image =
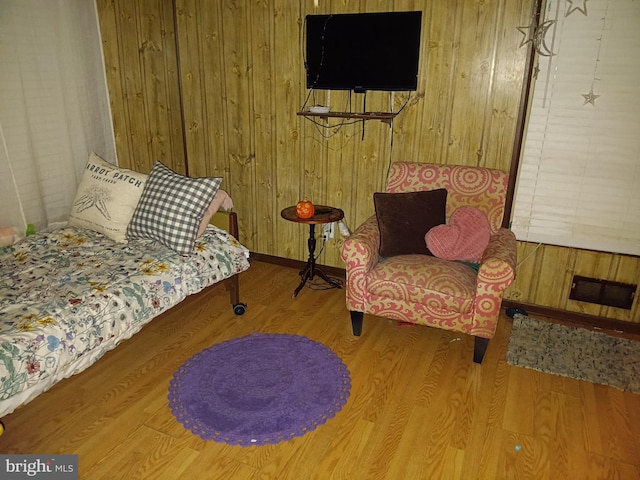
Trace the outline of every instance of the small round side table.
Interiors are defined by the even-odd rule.
[[[291,206],[286,208],[281,211],[282,218],[289,221],[309,225],[309,232],[308,247],[309,255],[307,263],[303,270],[300,271],[301,281],[295,290],[293,295],[294,299],[308,280],[312,280],[316,274],[334,288],[342,288],[340,282],[330,278],[315,264],[315,250],[316,246],[315,231],[315,225],[337,222],[343,219],[344,213],[341,209],[329,206],[319,205],[314,205],[315,213],[313,217],[305,219],[299,218],[296,214],[296,206]]]

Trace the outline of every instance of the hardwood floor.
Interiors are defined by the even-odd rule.
[[[362,337],[352,337],[342,290],[303,290],[295,300],[290,296],[300,280],[295,269],[254,261],[251,269],[240,276],[241,299],[249,305],[245,316],[234,316],[226,290],[219,285],[189,299],[157,319],[84,372],[58,384],[49,391],[4,419],[7,430],[0,438],[0,453],[77,453],[81,479],[279,479],[640,479],[640,395],[506,365],[505,357],[512,320],[504,317],[481,366],[472,363],[473,340],[457,334],[425,327],[399,326],[388,320],[366,316]],[[305,436],[275,445],[242,447],[202,440],[179,425],[168,408],[167,390],[174,371],[192,355],[212,344],[255,332],[295,333],[323,343],[341,357],[351,372],[352,388],[347,404],[334,418]]]

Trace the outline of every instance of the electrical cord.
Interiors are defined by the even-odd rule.
[[[336,286],[329,284],[323,280],[314,281],[310,282],[307,282],[306,287],[312,290],[328,290],[338,288]],[[331,280],[339,284],[341,288],[344,288],[344,283],[342,279],[331,276],[328,276]]]

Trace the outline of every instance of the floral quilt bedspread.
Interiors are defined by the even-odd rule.
[[[197,241],[195,254],[182,256],[152,241],[134,241],[127,244],[117,243],[96,232],[69,227],[29,237],[10,247],[0,248],[0,417],[11,412],[60,380],[85,369],[124,339],[129,338],[153,318],[190,295],[249,268],[249,251],[225,231],[211,225]]]

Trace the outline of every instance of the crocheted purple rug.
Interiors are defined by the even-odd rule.
[[[182,425],[204,439],[246,446],[278,443],[306,433],[323,424],[341,410],[349,395],[351,383],[348,369],[332,350],[322,344],[301,336],[285,334],[256,334],[251,335],[217,344],[193,356],[178,369],[170,383],[169,392],[169,405],[173,414]]]

